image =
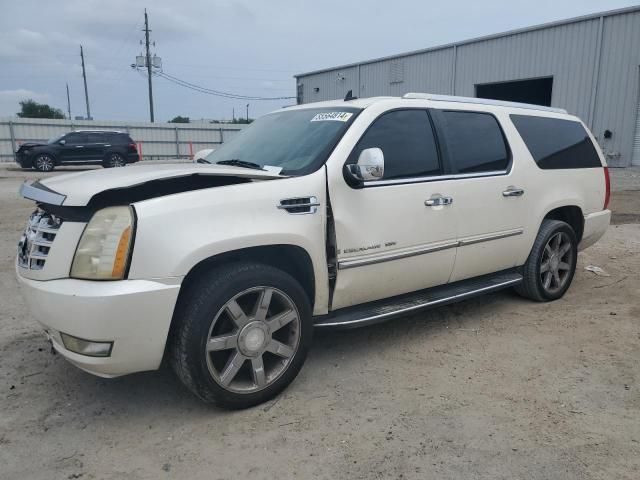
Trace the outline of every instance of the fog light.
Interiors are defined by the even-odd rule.
[[[96,342],[75,337],[61,332],[60,335],[66,349],[78,354],[95,357],[109,357],[113,346],[113,342]]]

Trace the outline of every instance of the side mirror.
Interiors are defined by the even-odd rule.
[[[66,141],[64,140],[60,140],[58,143],[61,145],[65,145],[66,143]]]
[[[345,165],[345,173],[348,179],[350,179],[352,183],[360,184],[365,181],[374,181],[381,180],[384,175],[384,154],[380,148],[369,148],[362,151],[359,156],[356,164],[349,164]]]

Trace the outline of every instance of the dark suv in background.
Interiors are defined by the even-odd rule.
[[[33,168],[40,171],[50,171],[59,165],[72,165],[101,164],[106,168],[124,166],[128,163],[138,162],[139,158],[136,144],[128,134],[116,131],[75,131],[54,138],[45,143],[23,143],[18,149],[15,155],[17,163],[23,168]]]

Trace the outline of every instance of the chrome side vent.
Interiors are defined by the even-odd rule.
[[[281,200],[277,208],[285,210],[291,214],[313,214],[317,212],[317,208],[320,204],[315,196],[308,197],[302,197],[285,199]]]
[[[51,247],[55,239],[61,224],[62,220],[39,209],[30,216],[26,230],[25,230],[18,244],[18,263],[19,267],[35,270],[41,270],[43,269]]]

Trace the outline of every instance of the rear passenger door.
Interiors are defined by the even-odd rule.
[[[525,172],[512,158],[511,151],[497,114],[486,111],[436,110],[432,113],[436,122],[442,150],[452,169],[452,181],[449,190],[453,202],[452,206],[457,218],[457,237],[458,245],[455,262],[451,278],[452,282],[515,267],[523,248],[527,248],[523,234],[528,223],[527,219],[531,197],[526,195]]]
[[[90,161],[100,161],[105,157],[106,150],[108,143],[108,135],[100,133],[88,133],[88,142],[85,148],[86,154],[86,159]]]

